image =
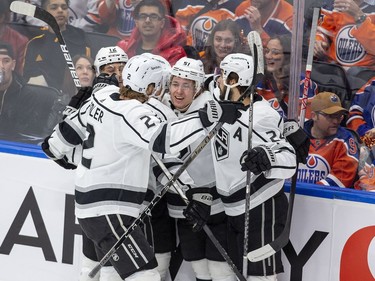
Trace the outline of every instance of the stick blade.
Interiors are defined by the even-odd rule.
[[[36,8],[37,7],[29,3],[27,3],[20,1],[13,1],[10,6],[10,10],[15,13],[22,14],[28,16],[34,17]]]
[[[257,262],[265,259],[275,254],[276,252],[269,244],[266,245],[258,249],[252,251],[247,254],[247,257],[249,261],[253,262]]]
[[[248,33],[247,38],[248,43],[251,51],[251,53],[254,57],[254,48],[257,48],[257,74],[261,74],[264,75],[264,67],[263,48],[262,41],[260,36],[258,32],[256,31],[252,31]]]

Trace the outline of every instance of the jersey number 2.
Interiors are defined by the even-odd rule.
[[[85,150],[94,147],[94,142],[95,132],[94,128],[91,124],[87,124],[87,125],[86,129],[89,134],[88,137],[83,143],[82,148],[83,146],[82,160],[81,162],[83,166],[87,168],[88,169],[90,169],[91,165],[92,159],[88,159],[83,156]]]

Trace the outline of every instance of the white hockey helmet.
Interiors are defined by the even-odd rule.
[[[196,92],[200,90],[200,89],[203,85],[205,78],[204,68],[203,65],[202,61],[193,59],[191,58],[184,57],[180,59],[176,62],[176,64],[172,67],[171,71],[171,75],[174,76],[180,77],[185,79],[192,80],[196,82]]]
[[[149,85],[154,83],[155,87],[154,92],[158,91],[161,88],[163,76],[163,71],[162,64],[158,61],[142,55],[138,55],[129,59],[122,72],[123,84],[124,86],[128,86],[134,91],[147,95],[146,91]]]
[[[147,57],[158,61],[161,63],[163,70],[162,88],[164,92],[165,91],[168,90],[169,86],[169,81],[171,69],[171,65],[170,64],[164,57],[157,55],[149,53],[143,53],[142,56],[146,56]]]
[[[252,82],[253,78],[254,70],[254,63],[253,58],[249,55],[238,53],[228,54],[221,62],[219,67],[222,69],[223,79],[224,85],[231,88],[238,86],[250,86]],[[230,73],[234,72],[238,75],[238,81],[236,84],[232,85],[227,84],[227,79]]]
[[[107,64],[119,62],[127,63],[128,59],[128,57],[124,50],[117,46],[113,46],[109,47],[102,47],[98,52],[95,58],[94,64],[97,74],[100,74],[100,67],[101,67]]]

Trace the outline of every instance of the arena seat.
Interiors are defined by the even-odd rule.
[[[311,74],[311,79],[318,84],[318,92],[327,91],[332,92],[336,94],[340,97],[343,107],[349,108],[351,100],[352,93],[350,84],[346,75],[344,68],[339,65],[318,61],[313,61],[312,69]]]

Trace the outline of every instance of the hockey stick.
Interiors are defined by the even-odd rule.
[[[154,197],[148,205],[132,223],[126,231],[103,257],[99,262],[99,264],[94,267],[89,274],[89,277],[93,278],[105,264],[109,261],[112,256],[118,249],[122,244],[128,237],[133,230],[141,223],[146,216],[150,215],[150,213],[153,208],[160,200],[166,193],[168,190],[181,175],[191,163],[198,155],[216,134],[219,129],[223,126],[224,122],[218,122],[215,126],[202,141],[189,156],[185,161],[174,174],[172,178],[163,186],[158,194]]]
[[[267,258],[273,255],[280,250],[288,243],[290,234],[292,217],[295,195],[296,189],[296,185],[298,170],[298,162],[297,164],[296,171],[292,178],[289,199],[289,203],[286,220],[284,228],[282,232],[274,241],[248,253],[247,258],[252,262],[256,262]],[[300,121],[301,128],[303,128],[304,122],[301,123],[301,120],[304,120],[305,112],[306,110],[307,92],[306,84],[308,88],[310,82],[305,83],[307,79],[310,79],[310,74],[312,66],[312,60],[313,48],[315,37],[311,37],[312,32],[315,34],[317,26],[317,22],[319,14],[319,8],[315,8],[314,11],[311,34],[310,33],[310,41],[308,57],[308,62],[306,68],[306,75],[304,87],[304,97],[305,101],[301,102],[306,105],[301,107]],[[310,58],[310,64],[309,61],[309,56]]]
[[[77,88],[81,87],[79,79],[77,74],[75,70],[74,64],[63,37],[55,18],[48,12],[43,9],[31,4],[19,1],[13,1],[10,6],[10,10],[15,13],[22,14],[28,16],[34,17],[43,21],[49,25],[54,32],[58,40],[62,52],[69,69],[71,75],[74,83]]]
[[[207,236],[211,241],[231,268],[235,274],[238,280],[242,281],[246,281],[246,280],[241,274],[236,266],[220,243],[216,238],[209,227],[206,225],[204,225],[203,228]],[[152,154],[152,157],[154,160],[162,170],[165,175],[168,179],[169,181],[172,177],[172,175],[169,171],[165,166],[164,164],[156,155]],[[175,190],[179,195],[186,205],[190,204],[188,199],[182,190],[178,182],[173,182],[173,186]]]
[[[314,49],[315,37],[317,29],[317,23],[319,15],[319,8],[314,8],[312,23],[310,34],[308,53],[306,67],[305,75],[304,86],[302,101],[300,115],[299,123],[301,128],[303,128],[305,119],[307,104],[308,94],[308,90],[311,84],[311,74],[313,59],[313,53]]]
[[[191,163],[198,155],[216,134],[224,124],[223,122],[218,122],[210,132],[206,136],[201,142],[192,152],[186,160],[174,174],[172,178],[162,187],[159,193],[153,198],[149,204],[139,215],[128,228],[126,231],[103,257],[99,262],[99,264],[94,267],[89,274],[89,277],[93,278],[105,264],[109,261],[112,256],[135,228],[140,224],[147,215],[149,215],[152,209],[160,200],[164,196],[168,190],[172,185],[181,175]],[[247,94],[251,87],[250,85],[239,98],[238,101],[241,101]]]
[[[254,70],[253,79],[250,92],[249,110],[248,135],[248,151],[252,149],[253,110],[253,99],[255,90],[257,85],[257,81],[264,75],[264,68],[263,51],[262,42],[259,33],[255,31],[251,31],[247,36],[248,43],[254,60]],[[251,177],[251,171],[247,171],[246,182],[245,212],[244,223],[244,243],[243,252],[243,274],[244,278],[247,278],[247,269],[248,261],[247,257],[248,249],[248,236],[250,220],[250,205]]]

